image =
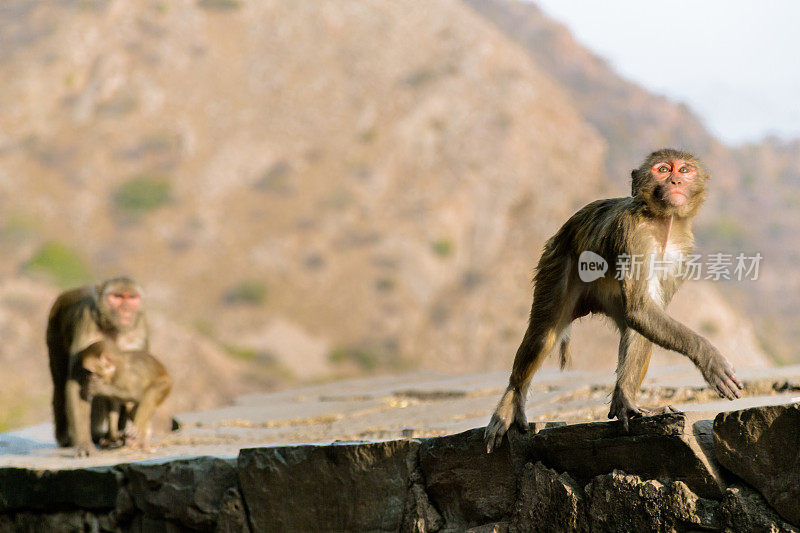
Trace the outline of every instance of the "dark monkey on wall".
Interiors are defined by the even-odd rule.
[[[572,216],[545,245],[536,270],[529,324],[515,358],[507,390],[500,400],[485,433],[487,452],[498,446],[512,424],[526,431],[525,399],[530,380],[547,355],[557,348],[561,355],[562,367],[566,363],[570,322],[591,313],[600,313],[611,318],[621,332],[616,385],[611,398],[609,418],[618,418],[627,427],[628,419],[648,413],[636,405],[636,395],[647,370],[653,343],[686,356],[697,366],[706,381],[722,396],[728,399],[740,398],[741,384],[728,360],[707,340],[667,314],[665,309],[682,281],[680,268],[693,247],[692,221],[705,198],[706,180],[710,177],[698,160],[690,154],[672,149],[663,149],[649,155],[638,169],[632,171],[632,193],[630,197],[600,200],[587,205]],[[583,252],[593,252],[608,264],[608,273],[588,282],[580,279],[578,261]],[[659,273],[644,260],[639,272],[621,273],[618,260],[624,257],[657,257],[660,262]]]
[[[55,301],[49,315],[46,335],[53,386],[53,405],[56,441],[61,446],[75,446],[77,456],[89,455],[94,448],[92,442],[107,437],[110,405],[106,398],[98,397],[91,403],[86,396],[83,382],[85,370],[81,364],[82,359],[81,352],[98,341],[109,341],[121,350],[148,350],[148,332],[142,299],[142,290],[134,280],[126,277],[118,277],[107,280],[96,286],[87,286],[63,292]]]

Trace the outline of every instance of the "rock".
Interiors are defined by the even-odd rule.
[[[118,530],[113,521],[109,519],[109,514],[96,515],[87,511],[73,511],[71,512],[43,513],[19,513],[0,516],[0,531],[85,531],[89,532],[102,531],[114,531]]]
[[[771,508],[760,494],[754,490],[742,485],[728,487],[722,503],[721,510],[722,521],[727,529],[731,531],[768,531],[772,533],[799,533],[800,529],[794,527],[781,519],[779,515]]]
[[[22,468],[0,468],[0,513],[18,510],[52,510],[56,508],[73,508],[91,510],[109,510],[115,507],[119,485],[115,472],[107,467],[67,470],[33,470]]]
[[[411,474],[410,478],[412,483],[406,503],[404,512],[403,525],[401,530],[405,533],[422,533],[439,531],[444,526],[444,521],[436,509],[430,502],[427,494],[425,490],[424,481],[421,471],[418,466]]]
[[[284,531],[316,531],[321,529],[355,531],[396,531],[401,527],[404,510],[419,445],[418,441],[400,440],[374,443],[340,443],[324,446],[311,445],[270,448],[242,449],[238,461],[239,481],[253,531],[277,530]]]
[[[448,529],[465,529],[499,521],[508,515],[516,495],[517,463],[521,469],[522,463],[513,458],[519,456],[520,440],[515,432],[510,432],[509,440],[505,440],[502,445],[491,454],[487,454],[483,438],[484,428],[479,428],[457,434],[423,441],[419,452],[420,466],[425,479],[426,489],[431,501],[442,514]]]
[[[599,422],[544,429],[532,438],[529,460],[540,460],[547,466],[561,472],[565,471],[582,482],[587,482],[596,476],[618,469],[641,476],[646,479],[679,480],[685,482],[692,491],[704,497],[721,499],[725,486],[722,475],[713,459],[711,422],[694,413],[672,413],[638,418],[630,421],[630,431],[626,434],[620,422]]]
[[[638,476],[626,474],[620,471],[615,471],[609,474],[596,477],[585,489],[589,500],[588,509],[589,531],[670,531],[702,528],[719,529],[719,502],[702,498],[691,492],[683,481],[673,481],[667,486],[656,480],[643,480]]]
[[[587,531],[585,498],[583,491],[567,473],[559,474],[539,463],[527,463],[520,475],[518,497],[514,507],[511,530],[523,532],[582,531]]]
[[[142,514],[138,514],[131,523],[126,525],[123,531],[143,532],[184,533],[189,530],[186,527],[172,521],[148,516]]]
[[[498,522],[496,523],[488,524],[467,529],[465,533],[507,533],[509,530],[509,526],[507,522]]]
[[[718,414],[714,421],[714,449],[717,458],[722,465],[757,489],[783,518],[796,525],[800,525],[800,442],[800,404],[793,404],[753,408]]]
[[[119,468],[128,481],[127,489],[135,506],[147,519],[174,522],[193,529],[209,531],[213,530],[217,523],[224,496],[228,490],[237,486],[236,464],[234,459],[224,459],[209,457],[198,457],[191,459],[177,460],[159,464],[136,463],[121,465]]]
[[[219,516],[215,531],[217,533],[250,533],[249,525],[243,499],[238,488],[229,488],[223,497],[220,508]]]

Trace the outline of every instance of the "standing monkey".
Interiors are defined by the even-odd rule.
[[[691,154],[671,149],[663,149],[649,155],[638,169],[632,170],[632,197],[594,201],[575,213],[545,245],[536,270],[529,325],[516,354],[508,386],[484,432],[488,453],[499,445],[512,423],[525,432],[528,428],[524,407],[530,380],[547,355],[558,346],[562,367],[566,362],[570,323],[590,313],[601,313],[611,318],[621,332],[616,384],[611,401],[609,418],[619,418],[627,430],[629,418],[648,414],[636,405],[636,395],[647,370],[653,343],[686,356],[697,366],[706,381],[722,396],[731,400],[739,397],[742,386],[728,360],[707,340],[668,315],[664,310],[682,281],[682,266],[694,243],[691,222],[704,200],[708,173]],[[583,252],[592,252],[603,258],[610,269],[605,275],[586,283],[579,278],[579,258]],[[621,260],[638,258],[641,265],[639,271],[622,272]],[[653,266],[652,257],[660,261],[660,269]]]
[[[125,427],[124,436],[127,445],[132,440],[142,448],[147,448],[152,434],[151,420],[156,408],[161,405],[171,390],[172,380],[165,367],[153,356],[145,350],[131,350],[121,351],[114,344],[107,341],[98,341],[84,350],[78,355],[82,367],[90,372],[86,382],[86,396],[91,399],[96,396],[106,397],[110,402],[108,439],[112,442],[119,440],[118,427],[120,413],[123,405],[127,413],[132,413],[132,424]]]
[[[81,379],[83,370],[80,364],[79,353],[94,343],[103,340],[113,343],[121,350],[146,350],[148,346],[148,332],[142,300],[142,290],[134,280],[126,277],[118,277],[107,280],[96,286],[87,286],[63,292],[55,301],[49,315],[46,337],[54,389],[52,402],[54,415],[56,441],[61,446],[75,446],[77,456],[89,455],[93,449],[92,438],[98,438],[106,433],[109,404],[104,398],[94,402],[94,407],[81,393]]]

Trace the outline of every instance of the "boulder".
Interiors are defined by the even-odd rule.
[[[792,404],[749,408],[738,411],[719,413],[714,421],[714,450],[717,458],[722,465],[757,489],[783,518],[796,525],[800,525],[800,404]]]
[[[410,477],[412,483],[406,503],[404,513],[403,525],[401,529],[404,533],[422,533],[439,531],[444,526],[444,521],[439,513],[431,503],[425,490],[424,480],[421,471],[417,465]]]
[[[220,507],[219,517],[217,523],[215,533],[249,533],[250,529],[242,496],[238,488],[229,488],[223,497]]]
[[[547,466],[569,474],[584,483],[599,475],[618,469],[645,479],[680,480],[700,496],[720,499],[724,493],[725,483],[713,457],[712,423],[701,415],[690,413],[670,413],[662,415],[637,418],[630,421],[630,429],[627,433],[620,422],[597,422],[544,429],[531,439],[528,452],[530,461],[540,460]]]
[[[223,459],[211,457],[197,457],[192,459],[176,460],[158,464],[138,463],[125,464],[118,467],[127,480],[126,490],[134,507],[147,520],[174,523],[197,530],[213,531],[217,524],[224,497],[229,490],[237,486],[236,463],[235,459]],[[122,514],[131,514],[127,508]]]
[[[66,470],[39,470],[20,468],[0,468],[0,513],[18,510],[43,510],[50,511],[57,509],[109,510],[115,507],[119,485],[117,474],[109,466]]]
[[[799,529],[786,522],[772,509],[758,492],[744,485],[735,485],[728,487],[721,506],[722,520],[726,528],[732,531],[768,531],[772,533],[800,533]]]
[[[6,532],[17,531],[26,531],[30,532],[43,531],[115,531],[119,530],[110,513],[96,514],[91,511],[75,511],[48,513],[34,513],[28,512],[0,515],[0,531]]]
[[[330,445],[309,445],[268,448],[242,449],[238,459],[239,481],[253,531],[277,530],[282,531],[317,531],[321,529],[348,531],[397,531],[402,525],[404,510],[420,442],[412,440],[393,441],[369,443],[337,443]]]
[[[446,523],[446,529],[465,529],[500,521],[509,514],[516,495],[516,483],[517,471],[523,467],[524,444],[529,438],[514,431],[509,432],[509,438],[491,454],[487,453],[483,437],[485,428],[478,428],[458,434],[429,439],[422,442],[419,455],[420,467],[425,479],[426,490],[432,502],[441,513]]]
[[[539,463],[527,463],[520,474],[518,496],[513,511],[513,517],[510,530],[522,532],[583,531],[587,531],[586,514],[586,506],[584,492],[567,473],[560,474]]]
[[[698,497],[681,481],[673,481],[667,485],[655,480],[643,480],[638,476],[626,474],[620,471],[615,471],[609,474],[596,477],[586,488],[588,499],[588,518],[590,531],[662,531],[667,532],[690,529],[719,529],[719,502]]]

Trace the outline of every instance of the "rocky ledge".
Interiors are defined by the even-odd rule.
[[[709,416],[698,413],[668,414],[633,420],[627,434],[618,422],[531,424],[529,433],[514,432],[493,454],[486,454],[481,428],[435,438],[244,448],[234,458],[201,457],[55,470],[15,467],[0,468],[0,530],[163,531],[560,531],[800,531],[800,403],[751,408]]]

